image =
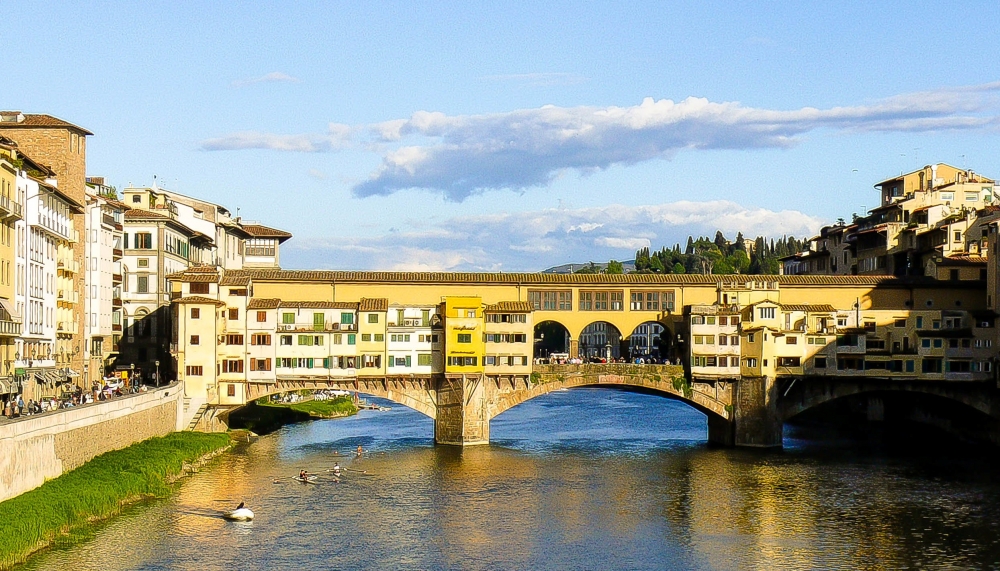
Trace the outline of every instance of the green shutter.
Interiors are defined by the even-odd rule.
[[[356,334],[348,334],[348,345],[355,345],[356,343]]]
[[[282,324],[295,324],[295,313],[282,313]]]
[[[319,331],[323,331],[325,324],[325,314],[322,312],[315,312],[313,315],[313,324],[314,330]]]

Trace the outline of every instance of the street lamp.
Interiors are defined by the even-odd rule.
[[[129,384],[133,387],[135,387],[135,364],[131,363],[129,367],[130,368],[129,379]]]
[[[156,380],[156,386],[159,387],[160,382],[159,369],[160,361],[156,359],[155,363],[156,371],[155,370]]]

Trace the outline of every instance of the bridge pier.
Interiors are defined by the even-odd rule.
[[[778,448],[782,447],[783,431],[783,423],[777,408],[778,386],[774,377],[742,377],[736,382],[733,404],[732,421],[719,418],[709,418],[709,442],[727,446],[766,448]]]
[[[445,374],[438,384],[437,397],[437,412],[435,420],[435,442],[439,444],[463,446],[489,444],[489,416],[487,410],[487,384],[483,374]]]

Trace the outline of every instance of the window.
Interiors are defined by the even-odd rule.
[[[136,293],[148,293],[148,276],[137,276]]]
[[[203,366],[185,366],[185,372],[187,376],[203,376]]]
[[[282,314],[282,323],[287,325],[288,324],[295,324],[295,314],[286,312]]]
[[[448,366],[476,366],[478,362],[478,357],[452,357],[448,357]]]
[[[778,357],[777,365],[780,367],[800,367],[800,357],[795,357]]]
[[[313,346],[314,337],[310,335],[297,335],[297,344],[300,346]]]
[[[471,343],[471,334],[461,334],[461,333],[457,335],[457,342],[460,343]]]
[[[827,357],[814,357],[814,368],[827,368]]]
[[[134,235],[135,241],[134,247],[137,249],[152,249],[152,237],[151,233],[145,232],[139,232]]]
[[[228,319],[231,320],[238,320],[239,318],[239,309],[237,308],[229,308],[228,311]]]
[[[256,333],[251,335],[251,345],[267,346],[271,345],[271,335],[264,333]]]
[[[355,345],[356,343],[356,334],[348,334],[347,337],[347,344],[350,345]]]
[[[265,311],[257,311],[256,314],[256,320],[258,323],[262,323],[267,321],[267,312]]]
[[[724,335],[720,335],[719,338],[719,345],[723,346],[727,345],[728,341],[728,337]]]
[[[248,294],[248,288],[229,288],[229,296],[237,296],[246,297]]]
[[[375,323],[379,323],[379,315],[376,313],[370,313],[367,317],[367,322],[372,324]]]
[[[191,308],[190,311],[190,318],[193,319],[199,319],[200,317],[200,308]]]
[[[271,359],[258,359],[251,358],[249,361],[249,371],[267,371],[271,370]]]
[[[228,359],[222,361],[222,373],[242,373],[244,370],[244,364],[242,359]]]
[[[705,323],[705,319],[704,316],[700,315],[694,315],[691,319],[691,324],[694,325],[700,325]]]
[[[916,319],[916,326],[918,329],[923,328],[923,317],[921,316],[917,316]]]
[[[749,333],[748,336],[748,342],[753,343],[755,342],[755,334],[753,333]]]
[[[279,339],[280,343],[280,345],[285,346],[291,346],[292,344],[292,336],[290,335],[281,335]]]
[[[318,331],[322,331],[325,327],[325,314],[322,312],[314,312],[313,317],[313,329]]]
[[[132,202],[135,203],[140,203],[141,201],[141,196],[139,195],[133,195],[132,198]]]
[[[236,385],[234,384],[228,384],[227,387],[227,395],[230,397],[235,397],[236,395]]]
[[[244,336],[240,334],[228,334],[226,337],[226,345],[244,345]]]
[[[758,315],[760,319],[775,319],[775,309],[777,308],[771,307],[759,307],[758,310]]]
[[[354,313],[341,313],[341,317],[340,322],[343,325],[352,325],[354,322]]]
[[[959,243],[962,241],[961,236],[961,231],[954,231],[953,234],[953,242]]]
[[[797,337],[793,336],[786,336],[786,344],[789,345],[793,345],[797,344]]]
[[[198,335],[191,335],[190,338],[189,344],[192,345],[199,345],[200,343],[200,336]]]
[[[210,294],[210,289],[208,282],[195,282],[189,284],[189,290],[191,294]]]
[[[374,335],[374,341],[377,342],[384,342],[384,334],[378,333]]]
[[[894,327],[899,328],[905,328],[906,326],[906,321],[908,321],[904,318],[898,318],[894,320]]]
[[[751,368],[757,367],[757,359],[755,358],[746,358],[745,361],[745,366]]]
[[[716,323],[716,317],[714,316],[707,316],[706,319],[706,324],[711,325],[715,325]]]
[[[361,335],[361,341],[364,342],[370,342],[371,340],[371,334],[366,333]]]
[[[731,336],[731,345],[736,346],[740,345],[740,337],[738,336]]]
[[[417,366],[432,366],[432,354],[418,354],[417,359]]]

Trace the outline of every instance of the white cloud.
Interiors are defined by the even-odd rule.
[[[297,83],[301,81],[297,78],[283,72],[275,71],[261,76],[241,79],[232,81],[232,87],[239,88],[262,83]]]
[[[203,142],[202,147],[208,150],[260,148],[293,151],[328,151],[354,144],[382,154],[382,163],[366,180],[352,186],[354,196],[388,195],[409,188],[429,189],[457,202],[487,190],[542,188],[567,171],[587,172],[670,157],[678,152],[700,150],[782,148],[798,144],[803,134],[816,130],[913,132],[994,128],[1000,125],[1000,82],[898,95],[863,105],[782,110],[747,107],[737,102],[714,102],[693,96],[681,101],[645,99],[638,105],[626,107],[559,107],[550,105],[501,113],[450,116],[439,112],[417,111],[407,119],[395,119],[368,126],[331,126],[325,135],[274,135],[249,131]]]
[[[793,210],[779,211],[744,207],[734,202],[718,200],[703,202],[684,201],[666,204],[637,206],[612,205],[594,208],[562,209],[457,217],[428,226],[422,221],[413,223],[417,228],[370,237],[294,239],[283,246],[283,261],[292,267],[383,270],[396,269],[447,271],[535,271],[563,263],[631,259],[636,249],[648,246],[654,249],[685,242],[688,235],[713,237],[718,229],[732,240],[740,230],[749,239],[762,235],[773,237],[792,235],[802,238],[815,233],[822,224],[820,219]],[[589,228],[589,232],[580,232],[581,227]]]

